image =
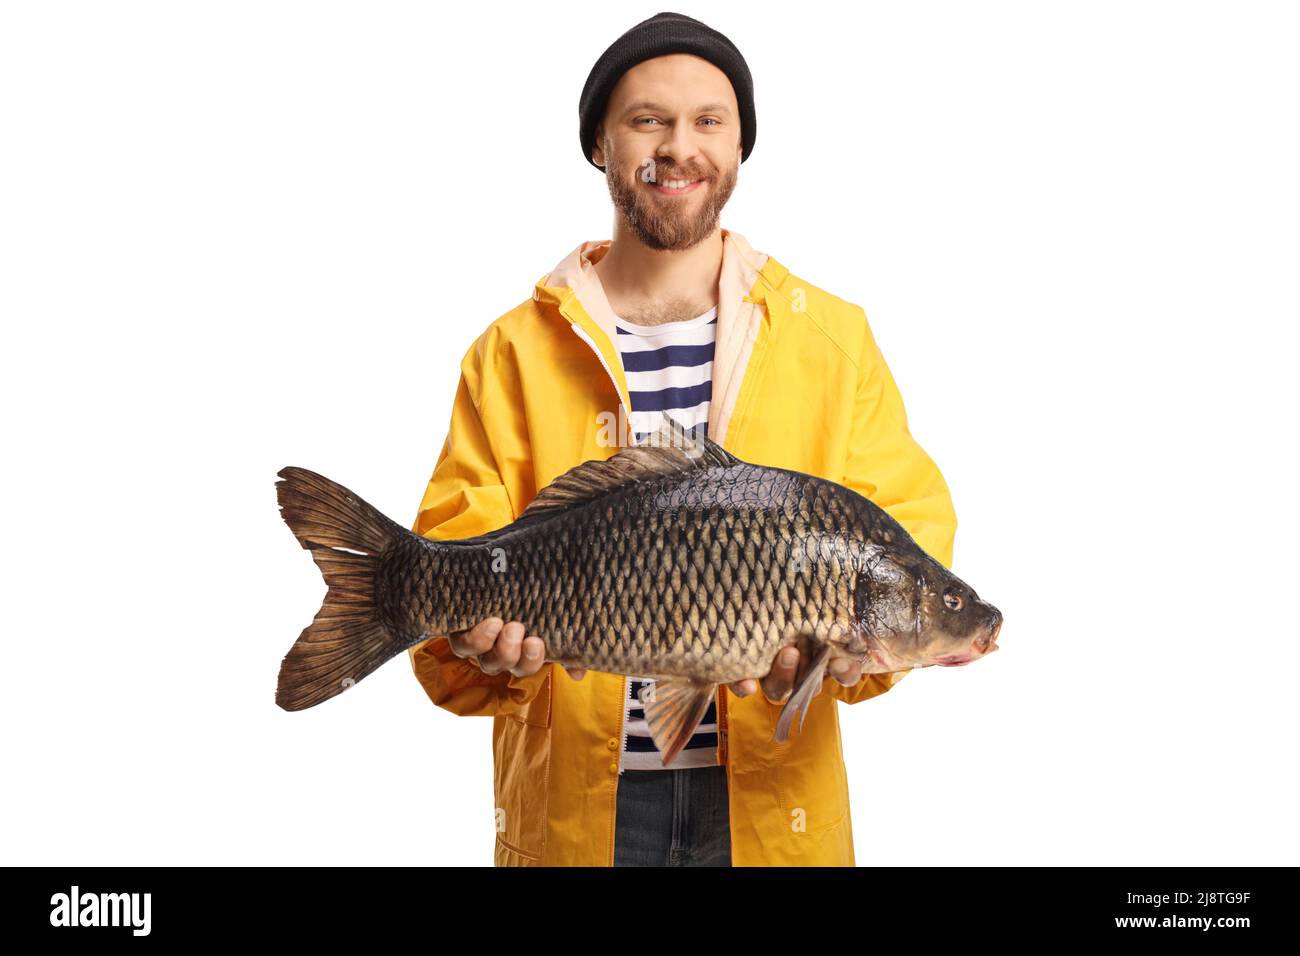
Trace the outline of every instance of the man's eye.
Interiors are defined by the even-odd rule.
[[[706,118],[705,121],[712,123],[716,125],[721,125],[719,120],[712,118]]]
[[[657,122],[659,121],[656,118],[650,117],[642,117],[635,122],[639,124],[646,120]]]

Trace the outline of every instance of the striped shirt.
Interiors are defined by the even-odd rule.
[[[717,316],[716,307],[693,319],[647,326],[616,318],[617,344],[622,357],[630,399],[630,426],[636,442],[658,429],[664,410],[699,436],[707,433]],[[639,694],[642,688],[655,682],[649,678],[630,674],[625,682],[623,734],[619,771],[663,769],[662,757],[648,731]],[[673,770],[718,764],[716,702],[711,702],[695,734],[670,766]]]

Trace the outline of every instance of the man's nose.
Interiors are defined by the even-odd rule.
[[[698,143],[694,139],[694,133],[688,124],[674,122],[672,129],[665,134],[655,154],[661,165],[672,165],[678,168],[694,166],[699,155]]]

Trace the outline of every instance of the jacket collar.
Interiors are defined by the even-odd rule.
[[[611,248],[612,239],[584,241],[562,259],[550,272],[535,284],[534,298],[541,302],[549,301],[561,308],[569,295],[575,296],[588,316],[609,336],[614,336],[614,316],[594,266]],[[732,297],[743,297],[750,292],[769,257],[764,253],[755,251],[743,236],[724,227],[720,229],[723,240],[723,253],[719,287],[719,301]]]
[[[740,234],[722,227],[723,251],[719,282],[717,335],[713,371],[713,400],[710,406],[708,436],[721,444],[738,396],[740,380],[767,311],[764,306],[767,292],[780,284],[787,272],[774,258],[755,250]],[[629,407],[628,391],[620,353],[616,347],[615,317],[594,266],[608,252],[613,240],[583,241],[535,284],[533,299],[555,307],[597,353],[615,385],[624,407]]]

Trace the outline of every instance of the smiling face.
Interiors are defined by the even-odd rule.
[[[613,89],[603,119],[596,132],[593,160],[604,167],[612,201],[627,225],[648,248],[659,250],[689,249],[715,232],[721,211],[734,189],[743,148],[736,95],[725,73],[705,59],[689,54],[673,54],[646,60],[625,73]]]

